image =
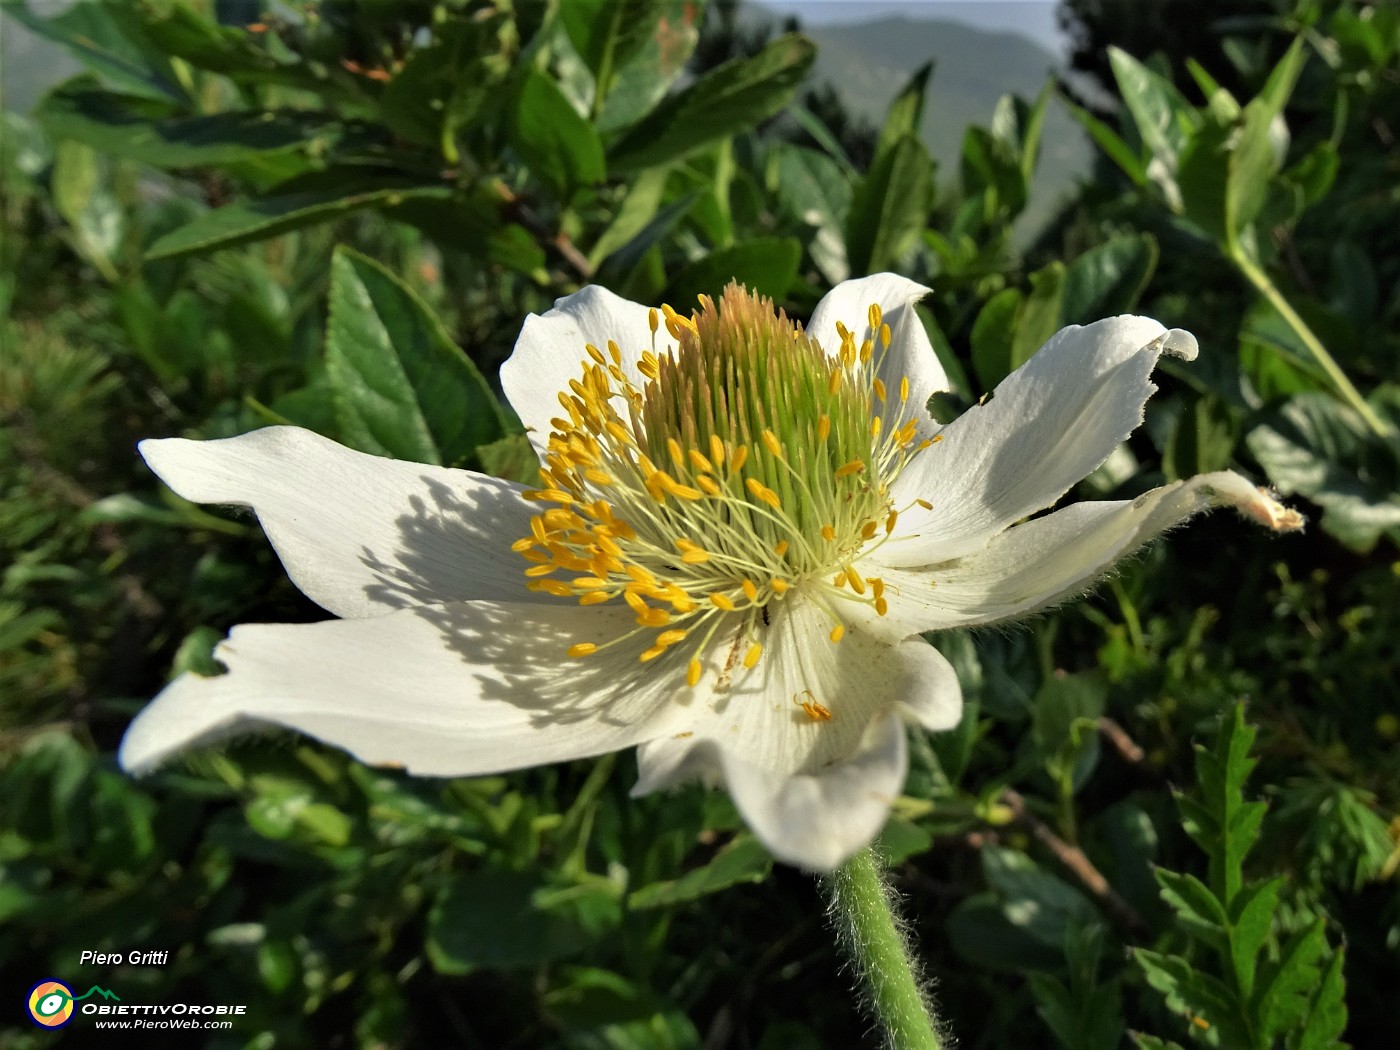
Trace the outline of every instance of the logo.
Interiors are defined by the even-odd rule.
[[[27,997],[27,1007],[32,1021],[37,1025],[48,1028],[58,1028],[67,1025],[71,1020],[74,1013],[74,1004],[96,993],[107,1000],[120,1000],[115,993],[95,985],[81,996],[74,996],[70,988],[61,982],[54,980],[45,980],[34,986]]]

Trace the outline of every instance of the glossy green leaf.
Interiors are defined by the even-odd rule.
[[[1279,904],[1279,894],[1283,884],[1282,876],[1246,886],[1236,897],[1231,909],[1229,954],[1238,986],[1246,997],[1252,993],[1259,953],[1272,930],[1274,917]]]
[[[1193,937],[1217,948],[1223,948],[1225,944],[1226,928],[1229,924],[1224,908],[1208,887],[1193,875],[1157,869],[1154,873],[1158,881],[1162,898],[1175,913],[1177,924]]]
[[[624,173],[675,160],[711,142],[746,130],[778,112],[787,104],[815,58],[815,45],[795,33],[775,39],[754,57],[729,60],[662,102],[609,152],[608,169]]]
[[[679,309],[688,310],[701,292],[716,297],[731,280],[782,303],[796,275],[802,252],[800,243],[793,238],[759,237],[709,253],[678,273],[666,291],[666,299]]]
[[[574,909],[567,906],[543,907],[539,898],[548,891],[535,875],[504,870],[485,869],[456,875],[439,895],[428,916],[426,951],[434,967],[443,974],[464,974],[480,967],[505,968],[532,966],[576,953],[586,948],[594,936]],[[593,903],[609,900],[601,891],[592,890]]]
[[[1306,1019],[1313,991],[1319,986],[1322,974],[1321,966],[1327,948],[1323,924],[1320,920],[1294,934],[1281,948],[1278,962],[1265,965],[1259,976],[1257,1010],[1263,1039],[1270,1042],[1275,1036],[1292,1030]]]
[[[621,132],[648,115],[671,87],[682,75],[699,39],[699,24],[704,8],[692,0],[646,0],[649,34],[637,51],[619,67],[611,78],[601,111],[594,105],[600,134],[609,135]],[[571,5],[562,5],[566,11]]]
[[[494,441],[503,433],[503,420],[493,395],[471,360],[456,347],[426,305],[409,288],[377,263],[342,246],[333,259],[326,350],[327,370],[343,441],[360,450],[410,461],[454,465],[470,461],[477,447]]]
[[[1099,319],[1133,311],[1155,270],[1159,254],[1156,240],[1150,233],[1118,235],[1076,257],[1065,270],[1060,316],[1061,324],[1087,324]]]
[[[990,391],[1012,371],[1012,349],[1017,319],[1025,300],[1023,293],[1017,288],[1007,288],[999,292],[985,303],[975,319],[970,336],[972,365],[982,391]]]
[[[673,880],[646,885],[635,890],[628,896],[628,906],[634,910],[668,907],[696,900],[738,884],[761,882],[771,870],[772,858],[758,840],[746,835],[742,835],[726,845],[701,867],[692,870]]]
[[[1122,98],[1134,120],[1139,135],[1151,154],[1168,162],[1173,160],[1183,147],[1195,123],[1193,109],[1172,83],[1148,68],[1131,55],[1117,47],[1109,47],[1109,61]]]
[[[389,208],[415,200],[450,200],[453,191],[443,186],[392,186],[353,191],[330,189],[246,198],[213,210],[161,237],[147,252],[147,259],[151,260],[203,253],[261,240],[334,219],[368,208]]]
[[[1143,973],[1149,985],[1163,995],[1168,1009],[1193,1023],[1198,1017],[1206,1026],[1205,1031],[1211,1032],[1212,1045],[1231,1047],[1245,1047],[1253,1045],[1248,1032],[1238,1019],[1239,1011],[1233,995],[1222,982],[1190,964],[1184,958],[1139,949],[1132,951],[1132,958]]]
[[[878,139],[875,154],[877,158],[895,148],[903,138],[909,136],[918,137],[922,136],[922,123],[926,92],[935,64],[930,61],[919,68],[892,101]]]
[[[1345,1000],[1345,986],[1343,971],[1345,951],[1340,948],[1333,953],[1317,986],[1297,1043],[1297,1050],[1342,1050],[1341,1038],[1347,1026],[1348,1012]]]
[[[922,142],[913,136],[906,136],[884,154],[871,168],[856,190],[847,220],[846,245],[851,275],[856,276],[888,270],[898,270],[902,259],[916,244],[928,218],[934,195],[934,162]]]
[[[336,121],[316,114],[287,111],[233,111],[200,117],[170,116],[171,108],[146,98],[120,95],[94,89],[92,81],[73,81],[47,96],[34,115],[56,137],[76,140],[101,151],[162,168],[213,166],[257,160],[268,154],[327,149],[339,130]]]
[[[606,97],[618,70],[638,55],[652,37],[664,12],[663,6],[653,0],[572,0],[560,7],[560,21],[575,49],[598,81],[598,90]]]
[[[511,140],[522,159],[532,172],[562,192],[603,181],[606,174],[601,140],[593,126],[576,112],[553,80],[536,70],[531,70],[525,77],[516,101],[510,128]]]

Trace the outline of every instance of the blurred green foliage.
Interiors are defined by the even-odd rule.
[[[1400,685],[1394,640],[1400,636],[1400,253],[1396,253],[1400,17],[1391,5],[1319,0],[1214,27],[1228,69],[1111,51],[1117,117],[1075,110],[1111,163],[1026,254],[1014,242],[1052,93],[1003,101],[989,127],[968,129],[958,170],[939,175],[917,135],[931,71],[914,76],[874,138],[789,104],[814,54],[800,34],[737,41],[710,30],[702,62],[686,73],[705,13],[695,0],[335,0],[268,7],[175,0],[93,0],[55,16],[8,12],[71,50],[90,71],[53,89],[29,120],[7,113],[0,141],[0,566],[0,964],[14,996],[44,976],[78,980],[80,950],[169,949],[168,967],[104,969],[101,979],[134,1001],[246,1002],[249,1015],[208,1047],[795,1048],[866,1045],[811,879],[772,865],[720,794],[628,799],[630,756],[462,781],[411,780],[293,738],[242,742],[137,783],[117,772],[112,752],[130,716],[176,672],[212,669],[211,647],[234,622],[315,620],[250,521],[191,506],[156,484],[133,452],[140,436],[220,437],[290,421],[366,451],[526,477],[534,470],[494,379],[524,316],[588,282],[643,301],[685,301],[737,277],[803,315],[842,278],[891,267],[933,287],[920,313],[955,386],[930,409],[949,419],[1017,367],[1058,327],[1136,308],[1199,334],[1201,361],[1165,367],[1144,428],[1081,485],[1080,498],[1124,498],[1176,477],[1234,465],[1290,494],[1321,526],[1289,540],[1213,517],[1152,548],[1087,600],[1012,631],[937,636],[962,678],[968,711],[956,731],[913,740],[914,769],[883,839],[950,1025],[965,1047],[1362,1047],[1390,1045],[1400,927]],[[5,1046],[51,1045],[54,1035],[12,1028]],[[94,1034],[76,1023],[57,1038],[77,1045]]]

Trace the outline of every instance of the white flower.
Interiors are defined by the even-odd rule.
[[[1235,473],[1213,473],[1156,489],[1132,501],[1080,503],[1028,521],[1106,459],[1141,421],[1155,361],[1164,351],[1194,357],[1195,340],[1146,318],[1123,316],[1061,331],[983,404],[942,428],[925,414],[926,399],[948,384],[912,306],[927,289],[888,273],[841,284],[820,303],[805,333],[738,288],[689,317],[651,310],[590,287],[527,320],[501,380],[544,465],[538,491],[475,473],[361,455],[305,430],[280,426],[221,441],[149,440],[140,447],[151,469],[188,500],[252,506],[297,587],[340,619],[308,625],[239,625],[217,652],[226,676],[181,675],[131,724],[119,756],[127,770],[145,772],[177,752],[264,725],[287,726],[346,749],[364,761],[436,776],[486,774],[638,746],[639,795],[696,777],[727,787],[747,823],[778,858],[811,869],[831,869],[878,834],[906,773],[905,722],[940,731],[956,724],[962,703],[955,672],[919,632],[1009,620],[1075,595],[1149,538],[1214,504],[1230,504],[1276,529],[1302,522]]]

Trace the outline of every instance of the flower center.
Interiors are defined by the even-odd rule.
[[[762,656],[759,623],[768,624],[768,606],[798,592],[819,605],[832,620],[831,642],[843,636],[842,602],[863,602],[886,614],[883,580],[861,576],[856,563],[892,535],[899,514],[889,498],[890,486],[913,456],[933,442],[918,442],[907,379],[900,379],[894,402],[877,372],[891,335],[877,304],[869,307],[865,340],[838,324],[842,346],[831,356],[767,300],[731,283],[717,304],[705,295],[689,319],[666,306],[649,314],[653,349],[640,355],[641,388],[624,371],[618,342],[609,339],[606,353],[588,344],[580,378],[558,396],[567,416],[554,419],[541,473],[544,486],[524,498],[552,505],[531,520],[531,534],[512,545],[529,562],[527,587],[591,605],[620,599],[636,613],[637,630],[606,644],[614,645],[642,630],[658,632],[639,658],[645,663],[680,645],[690,652],[686,681],[699,682],[702,655],[721,628],[738,624],[730,660],[751,669]],[[655,337],[662,321],[679,346],[661,357],[655,353]],[[584,642],[570,647],[569,656],[587,657],[600,647]]]

